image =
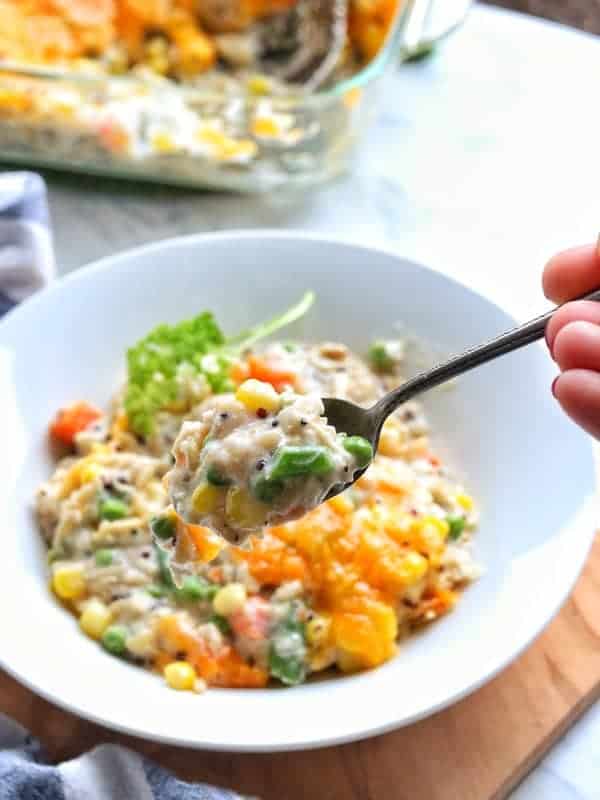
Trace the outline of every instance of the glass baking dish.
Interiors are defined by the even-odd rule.
[[[242,83],[222,80],[207,88],[190,88],[169,81],[105,75],[39,67],[13,62],[0,62],[0,161],[192,187],[252,192],[268,191],[277,187],[305,187],[325,181],[349,167],[357,141],[376,108],[389,63],[400,58],[403,33],[416,0],[402,0],[383,46],[372,62],[356,74],[327,89],[310,93],[278,88],[261,76]]]

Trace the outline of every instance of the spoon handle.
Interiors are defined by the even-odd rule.
[[[379,418],[381,422],[399,406],[421,393],[445,382],[480,365],[538,340],[544,336],[547,323],[562,306],[558,307],[487,342],[469,349],[460,355],[454,356],[438,365],[417,375],[383,397],[372,409],[373,417]],[[582,300],[600,301],[600,289],[575,299]]]

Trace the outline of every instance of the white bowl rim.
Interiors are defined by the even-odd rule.
[[[596,536],[596,526],[591,524],[585,545],[572,561],[561,590],[556,592],[554,602],[549,606],[546,621],[538,625],[512,650],[478,678],[459,691],[455,691],[422,712],[409,715],[400,722],[393,720],[342,735],[323,737],[316,734],[312,740],[294,743],[262,745],[216,742],[207,738],[192,741],[172,735],[148,732],[137,727],[114,722],[110,718],[81,708],[13,669],[8,658],[0,651],[0,667],[23,686],[58,707],[77,716],[115,731],[147,740],[194,750],[221,752],[260,753],[291,752],[334,746],[362,740],[390,732],[417,722],[453,705],[482,687],[515,661],[539,636],[552,621],[571,593],[584,567]],[[0,321],[0,332],[51,295],[62,291],[65,285],[84,280],[94,273],[111,269],[114,264],[132,257],[149,255],[167,248],[202,241],[266,239],[319,242],[350,247],[361,250],[367,254],[373,252],[395,258],[413,267],[437,275],[468,293],[495,306],[517,322],[512,313],[485,294],[470,287],[454,277],[416,260],[406,258],[394,248],[382,245],[362,244],[351,238],[299,230],[266,229],[241,229],[196,233],[163,239],[140,245],[93,261],[62,277],[13,308]],[[582,520],[578,527],[590,521],[595,522],[595,508],[599,498],[600,452],[595,444],[589,443],[594,457],[595,489],[594,494],[585,498],[578,516]]]

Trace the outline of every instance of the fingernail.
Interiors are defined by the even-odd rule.
[[[561,375],[557,375],[554,379],[551,385],[551,391],[553,396],[556,397],[555,387],[560,376]]]

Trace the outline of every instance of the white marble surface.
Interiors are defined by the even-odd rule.
[[[560,27],[484,7],[475,7],[463,28],[439,48],[431,59],[404,67],[391,77],[385,107],[365,142],[360,163],[354,173],[309,196],[246,198],[132,186],[115,182],[48,176],[59,264],[63,272],[118,249],[162,237],[195,231],[260,226],[317,230],[394,247],[403,254],[431,264],[458,277],[526,318],[546,306],[539,287],[540,270],[546,258],[559,248],[594,239],[600,229],[600,107],[598,103],[600,72],[600,40]],[[516,791],[516,800],[563,800],[600,798],[600,710],[599,706],[588,713]]]

